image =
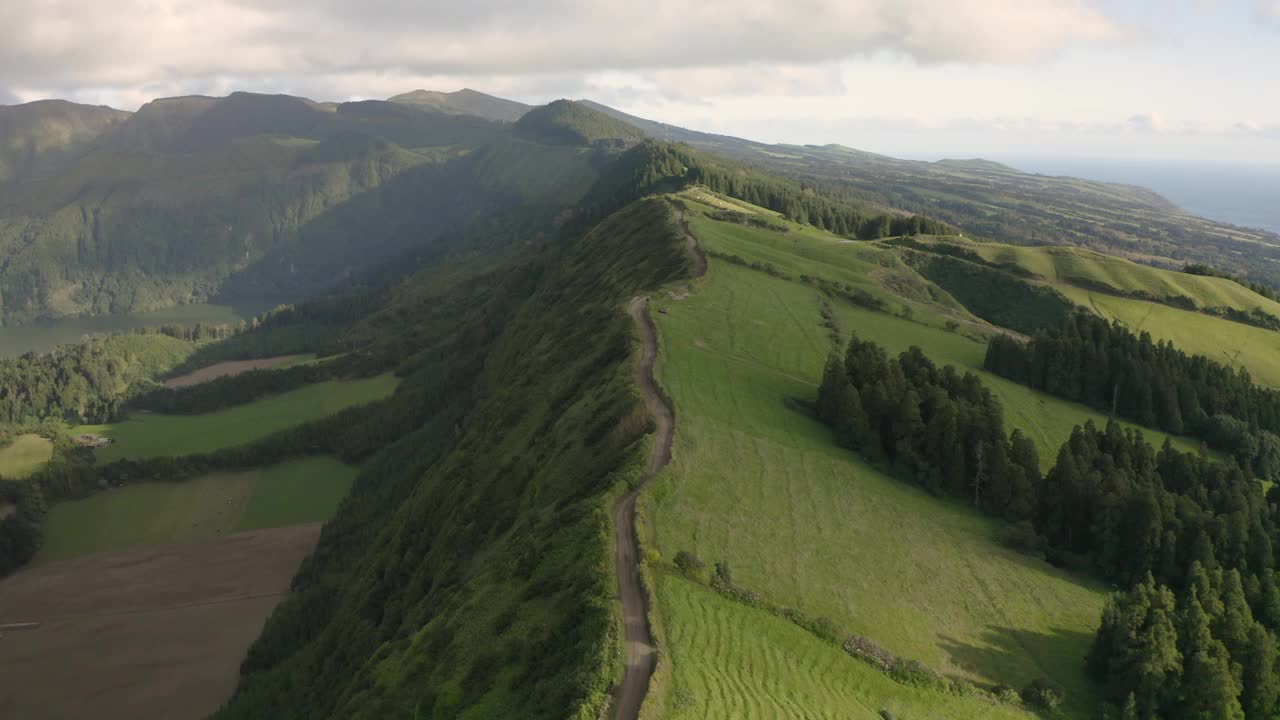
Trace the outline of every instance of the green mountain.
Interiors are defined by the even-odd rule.
[[[536,108],[525,114],[515,125],[515,132],[526,139],[553,144],[577,146],[588,146],[599,143],[606,143],[623,145],[635,143],[646,136],[641,130],[599,111],[584,103],[567,100],[558,100],[547,105]]]
[[[426,113],[395,103],[373,101],[340,104],[331,109],[300,98],[237,93],[225,98],[176,98],[152,102],[83,144],[45,175],[12,184],[0,200],[0,316],[6,324],[62,315],[116,313],[212,299],[293,299],[342,283],[411,250],[427,251],[435,238],[498,211],[526,207],[530,213],[552,214],[575,201],[596,176],[589,158],[573,150],[515,138],[509,126],[470,116]]]
[[[0,106],[0,184],[18,181],[52,171],[60,162],[69,159],[105,132],[126,120],[130,114],[101,106],[91,107],[60,100],[47,100],[14,106]]]
[[[450,114],[470,115],[496,121],[515,122],[532,108],[527,105],[465,88],[458,91],[447,93],[435,91],[415,90],[388,98],[388,102],[412,106],[417,108]]]

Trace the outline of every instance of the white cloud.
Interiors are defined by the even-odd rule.
[[[1255,8],[1258,19],[1265,24],[1270,24],[1280,29],[1280,0],[1255,0]]]
[[[1119,40],[1124,34],[1105,14],[1077,0],[683,0],[529,0],[525,2],[411,0],[125,0],[50,0],[0,3],[0,85],[21,89],[20,94],[94,92],[135,99],[151,90],[241,87],[258,84],[291,91],[304,87],[322,98],[402,90],[420,80],[445,78],[564,77],[611,70],[659,73],[659,83],[680,76],[695,87],[715,85],[739,92],[813,92],[832,85],[832,75],[822,68],[843,59],[888,53],[924,63],[1020,64],[1039,61],[1069,48]]]
[[[1127,122],[1127,126],[1129,129],[1141,132],[1160,132],[1166,130],[1169,126],[1167,121],[1161,113],[1153,111],[1132,115]]]

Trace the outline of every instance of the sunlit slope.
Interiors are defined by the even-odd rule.
[[[1071,300],[1105,318],[1118,320],[1135,332],[1148,332],[1156,340],[1168,340],[1186,353],[1204,355],[1217,362],[1248,369],[1255,382],[1268,386],[1280,386],[1280,333],[1271,330],[1151,302],[1119,297],[1104,293],[1063,286],[1060,290]]]
[[[730,601],[681,577],[668,575],[659,578],[658,593],[660,611],[669,628],[670,655],[673,673],[666,717],[675,720],[711,718],[737,718],[748,720],[881,720],[880,709],[888,710],[899,718],[947,718],[951,720],[1029,720],[1035,716],[1016,708],[899,683],[868,664],[851,659],[841,649],[776,616]]]
[[[715,260],[708,275],[685,300],[657,299],[662,381],[674,400],[678,419],[674,461],[669,472],[651,491],[657,547],[666,558],[681,550],[692,551],[708,563],[728,559],[739,584],[873,638],[893,651],[942,671],[993,684],[1019,685],[1039,676],[1053,677],[1076,699],[1091,697],[1081,661],[1100,613],[1103,589],[1004,548],[999,541],[1000,525],[954,503],[934,499],[914,487],[890,479],[835,445],[826,427],[785,405],[788,398],[812,399],[830,341],[820,323],[817,295],[811,288]],[[710,662],[714,649],[692,641],[686,645],[668,617],[674,662]],[[901,328],[885,315],[885,334]],[[734,683],[716,692],[733,693]]]
[[[1015,264],[1051,282],[1080,285],[1104,290],[1110,288],[1120,292],[1144,292],[1156,297],[1180,297],[1190,299],[1200,308],[1228,307],[1243,310],[1255,308],[1280,317],[1280,304],[1261,295],[1229,279],[1196,275],[1143,265],[1118,257],[1081,248],[1061,247],[1027,247],[985,243],[962,244],[947,240],[951,243],[972,250],[990,262]]]

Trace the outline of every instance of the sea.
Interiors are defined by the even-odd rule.
[[[1098,159],[1010,157],[992,159],[1023,171],[1049,175],[1065,175],[1088,179],[1137,185],[1152,189],[1192,214],[1222,222],[1280,233],[1280,166],[1223,165]]]

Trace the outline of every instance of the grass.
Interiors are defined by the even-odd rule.
[[[658,578],[658,600],[662,617],[672,626],[669,635],[673,673],[667,718],[739,718],[743,720],[841,719],[880,720],[879,709],[887,709],[900,718],[948,718],[952,720],[1025,719],[1035,717],[1015,707],[992,704],[974,697],[960,697],[900,684],[864,662],[853,659],[836,646],[823,641],[783,619],[726,599],[710,590],[677,576],[665,575]]]
[[[95,553],[148,545],[201,540],[234,532],[323,521],[332,516],[353,482],[356,469],[328,458],[314,456],[245,472],[211,474],[188,480],[165,483],[142,483],[102,492],[87,498],[57,504],[49,510],[43,543],[35,562],[42,563]]]
[[[785,406],[788,397],[813,398],[830,342],[819,322],[818,298],[814,289],[714,260],[707,276],[686,300],[655,300],[661,348],[660,380],[674,400],[678,421],[673,463],[651,491],[653,525],[659,550],[665,558],[687,549],[709,563],[728,559],[739,584],[870,637],[900,655],[920,660],[940,672],[990,684],[1022,685],[1039,676],[1049,676],[1068,688],[1076,715],[1091,705],[1093,694],[1081,663],[1099,618],[1104,588],[1003,547],[1002,525],[957,503],[935,499],[914,487],[891,479],[834,444],[826,426]],[[862,318],[866,335],[893,347],[919,343],[936,356],[976,355],[977,342],[886,315],[847,309],[840,319]],[[1083,419],[1084,410],[1046,398],[1046,415]],[[689,657],[712,649],[686,646],[672,639],[672,652]],[[1038,395],[1010,385],[1035,404]],[[670,633],[680,637],[671,619],[663,617]]]
[[[53,445],[50,440],[32,433],[19,435],[8,445],[0,449],[0,478],[13,479],[21,479],[36,471],[52,458]]]
[[[1082,248],[1066,247],[1027,247],[982,243],[972,243],[966,246],[989,260],[1017,264],[1051,281],[1070,284],[1073,280],[1104,283],[1118,290],[1147,292],[1157,297],[1180,296],[1192,299],[1199,307],[1230,307],[1243,310],[1257,308],[1280,317],[1280,303],[1268,299],[1233,281],[1222,278],[1200,276],[1138,264],[1129,260]]]
[[[1135,332],[1148,331],[1155,340],[1168,340],[1187,353],[1205,355],[1215,361],[1237,367],[1246,366],[1256,383],[1280,388],[1280,333],[1269,330],[1158,304],[1063,286],[1062,292],[1075,302],[1106,318],[1119,320]]]
[[[326,381],[216,412],[197,415],[173,415],[142,413],[122,422],[105,425],[79,426],[72,430],[73,434],[92,433],[111,438],[114,444],[96,452],[99,460],[105,462],[128,457],[179,456],[241,445],[301,423],[331,415],[345,408],[388,397],[394,390],[398,381],[391,373],[375,377],[348,381]]]

